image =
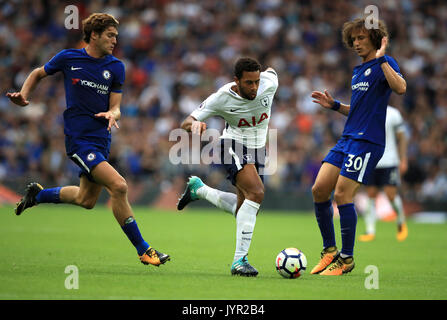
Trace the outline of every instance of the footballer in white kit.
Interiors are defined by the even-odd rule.
[[[203,183],[199,177],[193,176],[189,178],[185,191],[180,198],[177,207],[181,211],[189,202],[201,199],[205,199],[227,212],[233,214],[236,218],[236,248],[231,270],[231,275],[256,276],[259,272],[248,263],[247,256],[253,233],[257,214],[264,196],[264,188],[262,171],[265,164],[265,148],[272,104],[278,85],[278,78],[274,69],[268,68],[262,73],[260,64],[256,60],[249,58],[241,58],[236,63],[234,69],[234,81],[223,86],[216,92],[211,95],[194,111],[182,122],[182,128],[195,134],[201,134],[206,128],[205,120],[213,116],[221,117],[227,122],[220,138],[220,159],[228,174],[228,178],[236,188],[236,194],[221,191],[210,187]]]
[[[376,223],[376,197],[382,188],[398,216],[397,221],[398,231],[396,236],[399,241],[405,240],[408,235],[408,229],[405,222],[405,216],[402,201],[397,189],[400,185],[400,175],[405,173],[408,166],[406,152],[407,154],[407,140],[403,118],[399,110],[391,106],[387,106],[385,128],[385,136],[386,140],[384,154],[378,163],[366,188],[369,197],[367,213],[365,213],[366,233],[360,236],[359,240],[365,242],[371,241],[375,239]]]
[[[231,88],[236,85],[234,81],[223,86],[216,92],[211,95],[194,111],[191,114],[195,119],[202,122],[212,116],[220,116],[226,121],[226,125],[221,137],[221,139],[232,139],[244,145],[248,148],[261,148],[265,147],[267,133],[271,112],[272,101],[278,86],[278,79],[276,73],[272,68],[268,70],[260,73],[260,81],[257,95],[253,100],[249,100],[240,96]]]

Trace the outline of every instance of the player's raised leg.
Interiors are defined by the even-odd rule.
[[[31,183],[27,186],[25,196],[17,203],[16,210],[16,214],[19,215],[26,209],[41,203],[64,203],[77,205],[87,209],[92,209],[95,205],[102,189],[102,186],[88,180],[85,174],[80,177],[80,186],[69,186],[49,188],[45,189],[39,184],[35,182]]]
[[[339,252],[336,246],[334,226],[333,223],[333,213],[332,202],[330,198],[332,192],[335,188],[340,170],[339,168],[327,162],[324,162],[320,169],[315,182],[312,188],[312,193],[314,202],[315,214],[323,241],[323,249],[320,255],[320,260],[315,267],[311,270],[311,274],[316,274],[321,272],[338,257]]]
[[[94,179],[100,184],[106,187],[111,196],[111,203],[113,214],[124,232],[135,247],[142,263],[145,264],[150,264],[158,266],[164,263],[170,259],[169,255],[164,254],[152,248],[143,238],[140,232],[130,205],[128,201],[127,192],[127,184],[124,178],[107,162],[103,161],[94,168],[91,173]]]
[[[264,197],[264,186],[254,164],[247,164],[237,173],[236,180],[236,186],[239,191],[240,199],[242,203],[236,214],[236,247],[231,272],[234,275],[251,276],[255,276],[259,273],[254,267],[249,264],[247,257],[255,227],[256,217]]]

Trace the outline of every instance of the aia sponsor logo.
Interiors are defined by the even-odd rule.
[[[258,121],[254,116],[249,120],[243,118],[239,120],[238,127],[253,127],[259,124],[263,121],[267,119],[268,119],[268,117],[267,113],[262,113]]]

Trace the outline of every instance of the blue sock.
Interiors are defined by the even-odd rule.
[[[125,224],[121,227],[124,232],[135,247],[137,251],[140,256],[144,254],[149,247],[149,245],[142,237],[136,222],[132,217],[131,217],[126,220]]]
[[[341,254],[349,256],[353,256],[353,254],[355,239],[357,220],[357,214],[353,203],[345,204],[344,205],[338,206],[340,217],[341,234],[342,242],[342,247]]]
[[[333,211],[332,204],[331,200],[325,202],[319,203],[314,203],[316,217],[320,230],[323,240],[323,247],[326,248],[333,246],[336,246],[334,226],[333,223]]]
[[[39,203],[60,203],[60,193],[61,187],[58,187],[54,188],[44,189],[39,192],[36,197],[36,202]]]

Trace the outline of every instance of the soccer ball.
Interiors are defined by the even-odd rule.
[[[280,275],[286,278],[299,278],[306,269],[307,265],[307,261],[306,257],[303,252],[295,248],[286,248],[279,253],[276,258],[276,269]]]

